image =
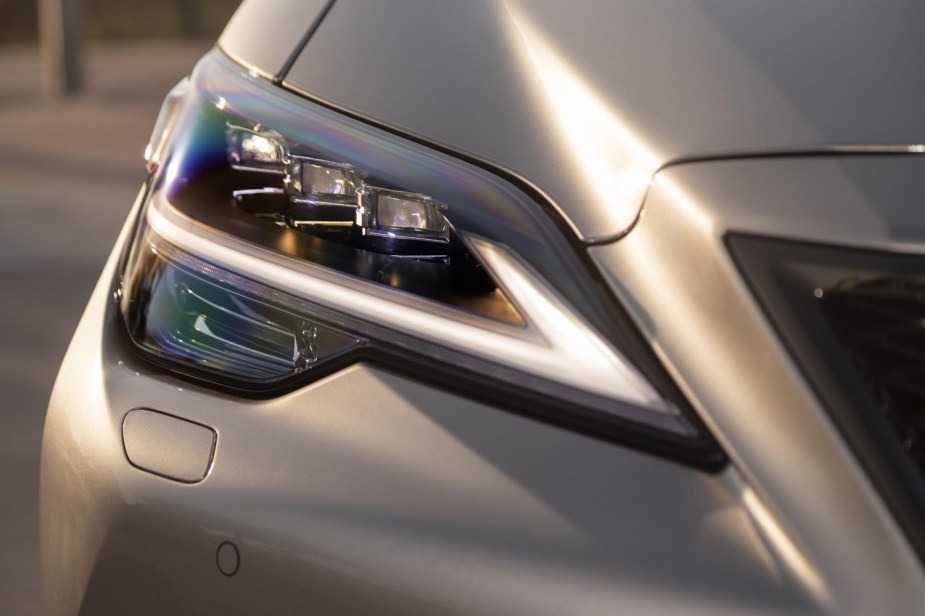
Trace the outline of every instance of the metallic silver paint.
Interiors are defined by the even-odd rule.
[[[716,230],[744,231],[791,239],[904,252],[925,252],[925,156],[917,155],[856,155],[758,159],[683,165],[663,171],[658,177],[663,187],[674,186],[678,196],[695,195],[688,199],[690,216],[701,226],[713,226]],[[660,206],[649,200],[645,209],[650,210]]]
[[[925,612],[925,578],[920,564],[896,524],[782,346],[735,267],[722,240],[728,230],[853,243],[889,245],[890,227],[910,218],[906,191],[919,185],[924,160],[872,156],[864,159],[802,159],[751,160],[682,165],[657,174],[641,220],[632,233],[618,243],[589,249],[592,256],[691,401],[695,404],[749,487],[768,504],[769,511],[797,551],[806,555],[810,587],[822,588],[832,614],[900,614]]]
[[[110,328],[118,326],[109,291],[124,233],[100,280],[65,359],[48,409],[42,461],[42,533],[48,614],[103,613],[168,614],[340,613],[415,614],[612,614],[616,608],[632,613],[685,614],[812,614],[824,611],[818,592],[804,584],[772,522],[733,468],[714,476],[506,413],[361,364],[284,397],[262,401],[236,399],[149,372],[120,347]],[[126,410],[142,404],[216,428],[218,440],[213,469],[201,484],[184,485],[132,468],[122,454],[120,424]],[[241,553],[241,569],[229,579],[216,568],[215,552],[223,541],[234,541]]]
[[[187,421],[165,413],[148,409],[133,409],[126,414],[122,423],[122,431],[125,454],[129,462],[136,467],[170,479],[188,483],[195,483],[205,478],[211,466],[215,445],[215,432],[209,427]]]
[[[667,163],[693,157],[847,146],[903,146],[925,143],[925,73],[921,69],[925,41],[918,30],[925,21],[925,4],[915,0],[846,2],[785,0],[759,3],[718,0],[652,0],[590,1],[565,6],[556,0],[477,0],[462,2],[338,0],[284,80],[288,85],[320,99],[514,172],[549,196],[586,240],[603,240],[624,234],[636,219],[652,174]]]
[[[274,77],[283,69],[291,55],[295,52],[311,26],[328,4],[327,0],[245,0],[239,7],[229,22],[218,41],[218,46],[227,54],[252,70],[264,76]]]
[[[609,239],[637,226],[622,241],[590,249],[592,257],[733,461],[721,475],[711,475],[528,420],[361,364],[273,401],[251,401],[206,391],[148,370],[117,344],[109,290],[124,232],[101,278],[66,357],[49,406],[42,459],[42,544],[48,613],[227,614],[277,613],[526,614],[596,613],[707,614],[904,614],[925,612],[925,579],[921,565],[787,355],[729,259],[721,238],[729,230],[917,252],[925,248],[920,202],[925,160],[917,155],[753,160],[675,165],[658,172],[643,206],[655,170],[690,157],[817,149],[916,151],[907,145],[925,142],[921,107],[925,86],[921,3],[775,2],[758,5],[710,0],[597,2],[578,7],[539,1],[442,3],[339,0],[287,78],[290,87],[513,171],[549,196],[586,240]],[[122,453],[122,417],[138,405],[156,408],[215,428],[219,436],[212,472],[201,483],[186,486],[133,468]],[[296,44],[296,19],[263,19],[257,0],[247,0],[219,44],[234,57],[264,74],[276,74]],[[230,539],[241,551],[241,569],[230,579],[217,571],[216,549]],[[273,0],[280,16],[322,4]],[[623,186],[596,184],[609,170],[631,170]]]

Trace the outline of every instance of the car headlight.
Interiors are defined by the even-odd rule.
[[[668,448],[671,455],[706,463],[720,457],[658,363],[584,262],[583,248],[570,243],[564,223],[514,184],[477,166],[313,103],[246,72],[216,51],[168,95],[145,155],[150,173],[148,193],[136,234],[126,256],[117,295],[130,338],[145,356],[183,375],[249,395],[274,395],[355,361],[367,361],[435,382],[477,398],[503,399],[506,407],[596,435]]]

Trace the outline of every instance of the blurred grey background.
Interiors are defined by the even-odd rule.
[[[101,268],[144,177],[142,155],[163,96],[211,46],[240,0],[81,0],[81,36],[84,70],[84,90],[73,96],[56,98],[43,95],[38,39],[38,0],[0,0],[0,423],[0,615],[41,614],[38,542],[38,466],[45,407],[60,361]]]

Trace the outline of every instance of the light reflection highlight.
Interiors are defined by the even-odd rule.
[[[588,186],[598,199],[624,228],[628,228],[639,212],[653,176],[659,166],[659,160],[614,111],[581,77],[566,61],[544,35],[507,2],[506,9],[527,64],[532,68],[554,112],[565,143],[579,163],[574,171],[582,176],[575,181]]]
[[[793,576],[818,600],[825,605],[830,605],[832,601],[831,594],[818,571],[784,529],[780,523],[751,488],[746,486],[742,488],[741,497],[742,502],[757,527],[774,552],[784,563]]]

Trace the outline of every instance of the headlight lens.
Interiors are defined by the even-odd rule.
[[[243,391],[271,393],[359,358],[409,372],[424,373],[460,390],[501,393],[509,403],[568,425],[598,423],[611,432],[641,432],[652,442],[664,436],[714,460],[713,450],[703,444],[696,420],[678,409],[683,403],[666,378],[648,362],[644,372],[613,345],[640,348],[564,236],[533,200],[509,183],[477,167],[315,105],[245,72],[215,51],[200,64],[189,83],[173,91],[160,117],[169,119],[170,131],[156,130],[147,161],[152,174],[143,217],[122,271],[121,308],[132,341],[150,357],[190,376]]]
[[[272,383],[306,371],[320,361],[330,360],[366,343],[363,339],[319,321],[308,303],[295,301],[274,290],[214,267],[173,247],[148,231],[138,241],[142,248],[132,260],[124,278],[123,292],[132,300],[123,303],[125,319],[133,339],[150,352],[179,363],[221,375],[229,375],[252,384]]]

